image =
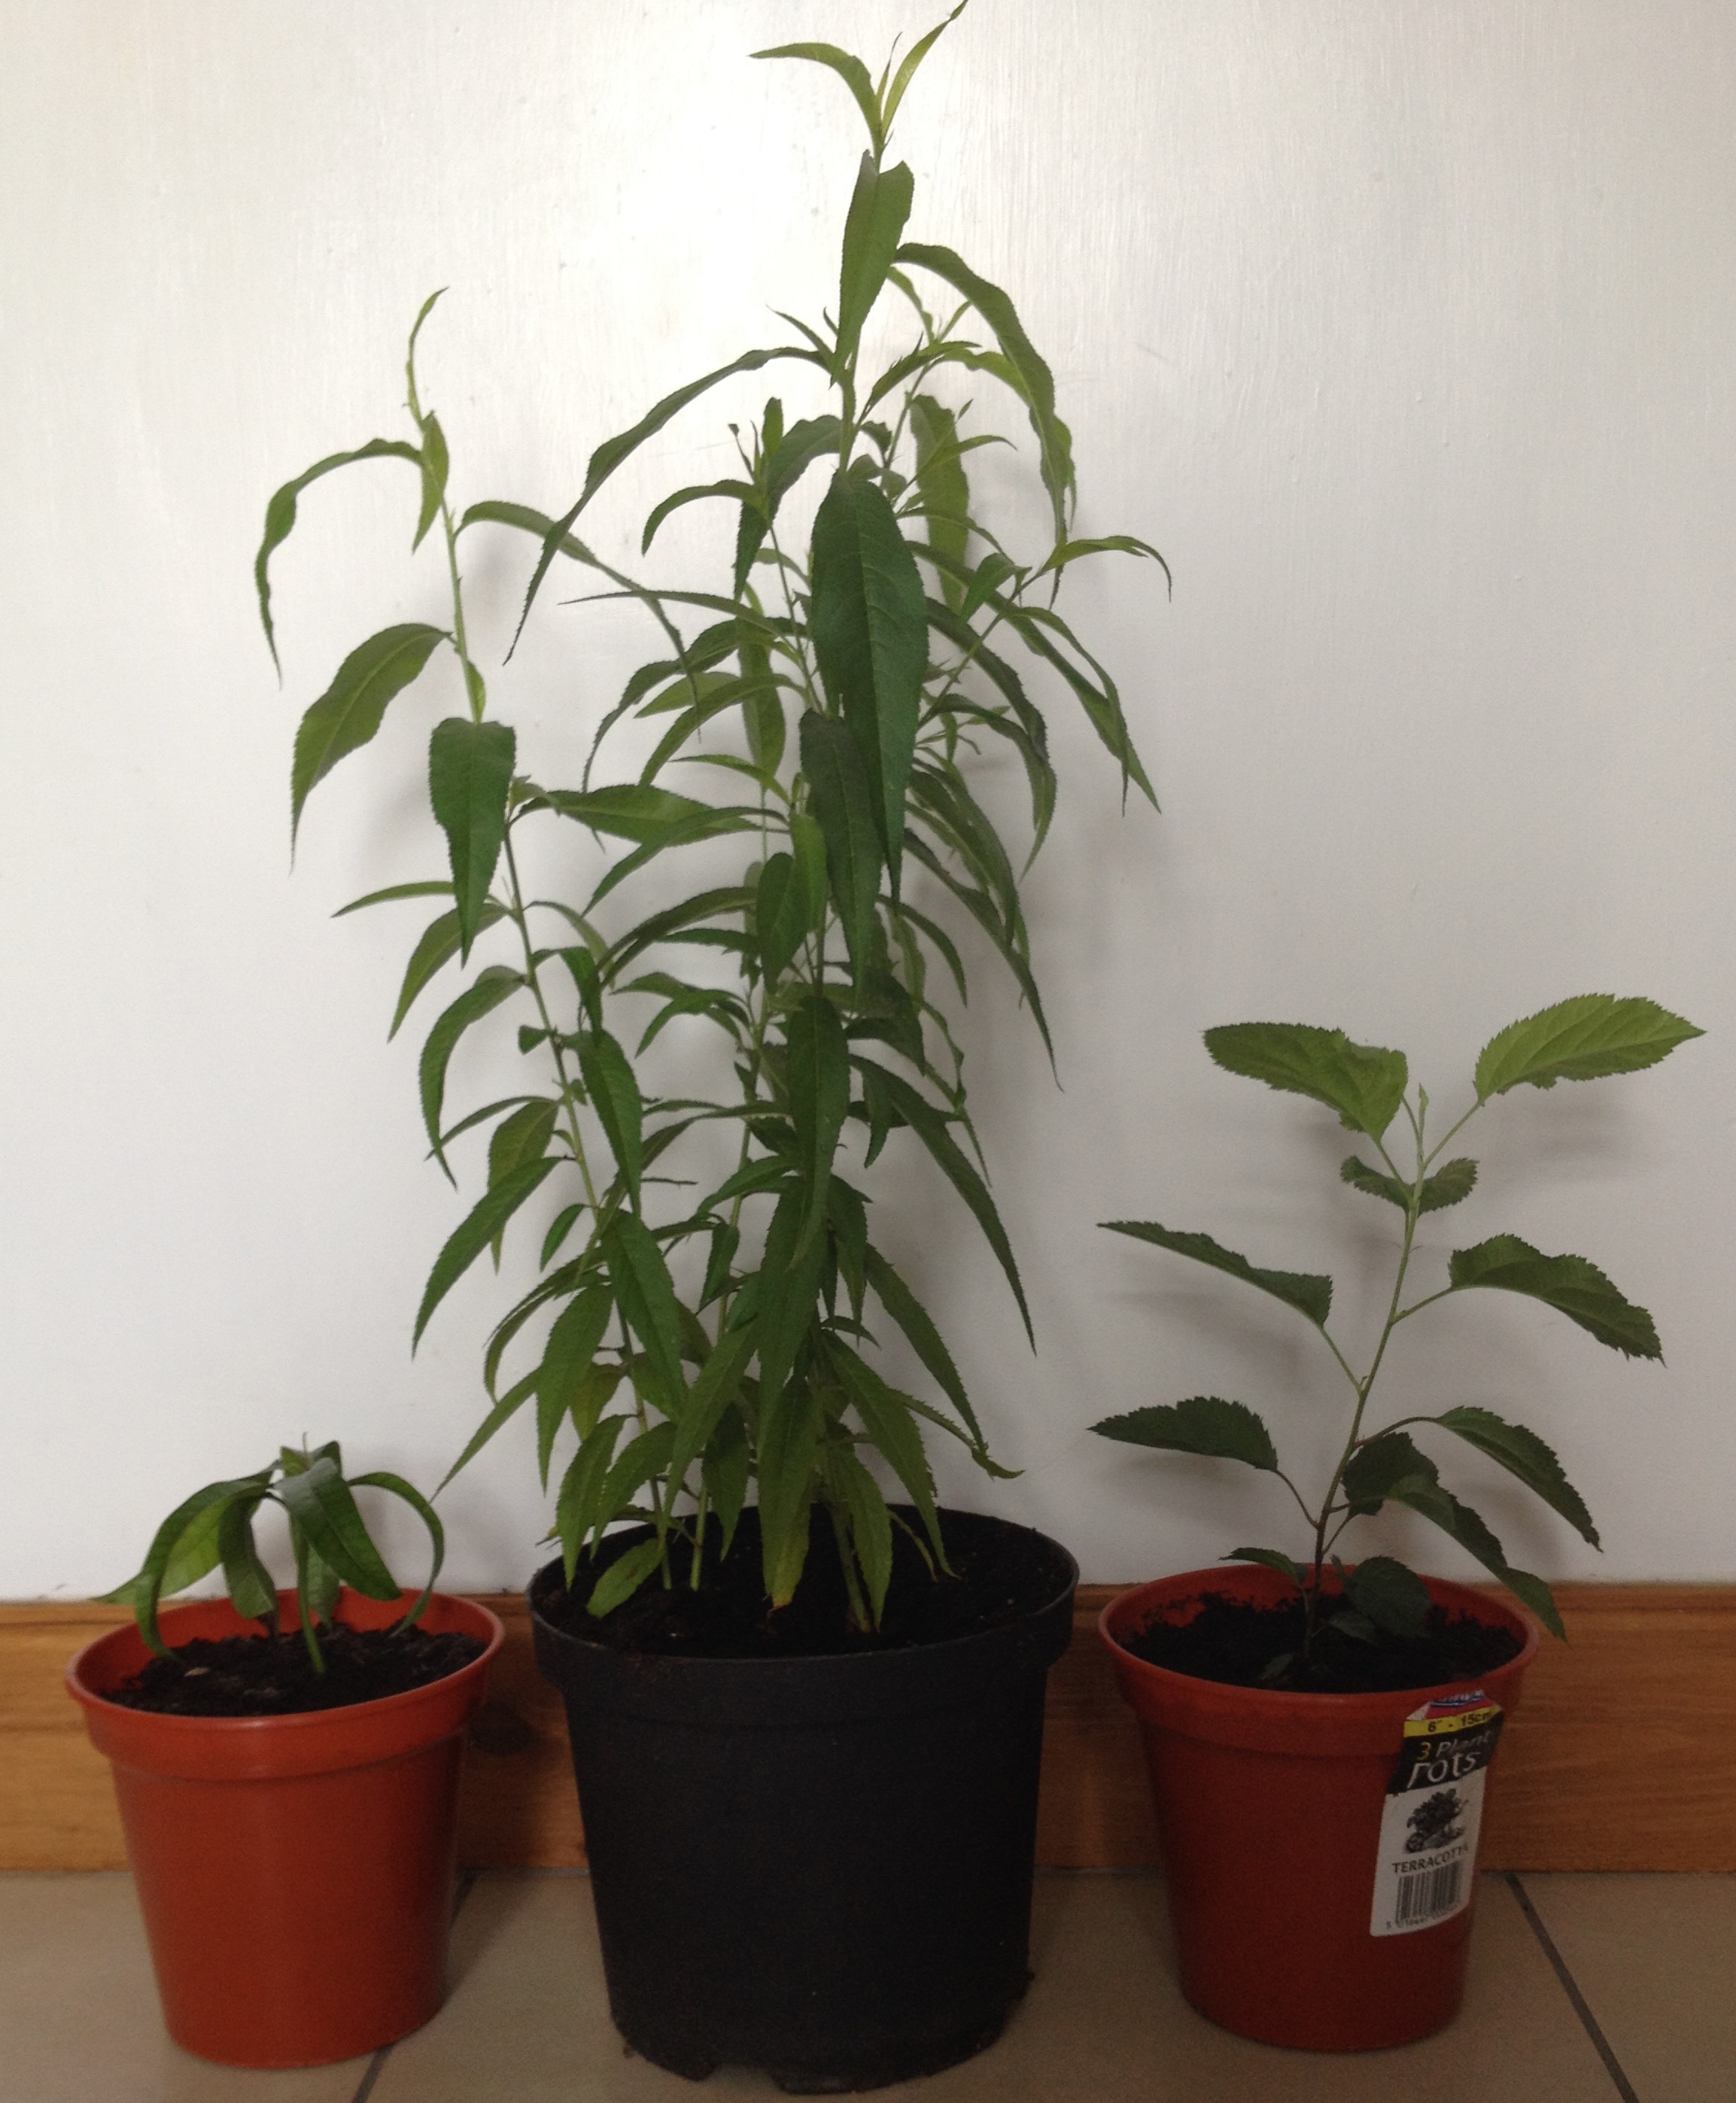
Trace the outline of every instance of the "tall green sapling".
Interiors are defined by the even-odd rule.
[[[1597,1529],[1553,1451],[1537,1434],[1477,1405],[1400,1417],[1373,1431],[1365,1428],[1370,1395],[1396,1327],[1439,1300],[1477,1286],[1520,1292],[1556,1309],[1602,1343],[1632,1358],[1662,1358],[1654,1320],[1582,1256],[1546,1255],[1516,1235],[1502,1233],[1450,1254],[1445,1286],[1403,1301],[1419,1219],[1468,1198],[1478,1176],[1473,1159],[1441,1157],[1467,1123],[1492,1100],[1524,1083],[1542,1088],[1650,1067],[1701,1030],[1649,1000],[1592,994],[1568,999],[1501,1030],[1484,1048],[1476,1065],[1474,1103],[1438,1140],[1427,1136],[1431,1099],[1419,1085],[1412,1100],[1402,1052],[1354,1043],[1341,1031],[1305,1025],[1251,1022],[1206,1031],[1209,1053],[1225,1069],[1321,1102],[1373,1145],[1378,1165],[1355,1153],[1341,1165],[1344,1182],[1399,1209],[1404,1222],[1386,1318],[1365,1370],[1359,1373],[1327,1328],[1333,1286],[1329,1276],[1260,1269],[1207,1235],[1135,1220],[1102,1224],[1242,1279],[1294,1309],[1317,1329],[1355,1397],[1346,1440],[1321,1496],[1311,1505],[1284,1469],[1265,1422],[1242,1403],[1204,1395],[1108,1417],[1091,1428],[1128,1444],[1238,1461],[1277,1476],[1295,1499],[1313,1536],[1306,1566],[1275,1548],[1239,1547],[1227,1559],[1263,1563],[1296,1584],[1306,1604],[1301,1651],[1274,1657],[1265,1675],[1271,1684],[1305,1684],[1324,1628],[1360,1642],[1421,1634],[1431,1602],[1420,1578],[1396,1558],[1374,1554],[1347,1569],[1333,1551],[1347,1527],[1391,1502],[1418,1512],[1454,1538],[1558,1636],[1564,1633],[1550,1587],[1536,1575],[1511,1567],[1485,1520],[1447,1489],[1407,1427],[1430,1425],[1451,1433],[1508,1470],[1596,1547]],[[1384,1137],[1400,1109],[1410,1130],[1409,1163],[1401,1169]]]

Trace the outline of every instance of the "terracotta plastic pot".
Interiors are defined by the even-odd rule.
[[[941,2070],[990,2045],[1026,1990],[1045,1674],[1069,1643],[1077,1565],[1058,1544],[1005,1521],[947,1511],[941,1522],[954,1547],[973,1531],[1022,1537],[1053,1581],[1045,1604],[1006,1625],[924,1646],[843,1656],[731,1658],[631,1654],[570,1634],[541,1610],[561,1587],[559,1563],[541,1572],[529,1590],[537,1664],[565,1699],[612,2016],[632,2049],[663,2068],[698,2079],[723,2064],[763,2068],[788,2092],[827,2093],[871,2088]]]
[[[482,1657],[426,1687],[326,1712],[262,1718],[201,1718],[158,1714],[116,1705],[103,1696],[145,1664],[149,1654],[131,1623],[100,1637],[73,1657],[65,1677],[97,1749],[109,1758],[167,2029],[177,2044],[203,2057],[238,2067],[278,2068],[322,2064],[367,2053],[420,2026],[440,2006],[454,1871],[456,1797],[463,1730],[483,1698],[488,1666],[504,1636],[497,1618],[474,1603],[437,1594],[423,1617],[426,1628],[474,1634],[487,1645]],[[170,1644],[257,1631],[223,1598],[170,1608],[161,1624]],[[358,1627],[389,1625],[414,1602],[376,1602],[345,1592],[338,1617]],[[294,1625],[294,1596],[284,1594],[286,1625]]]
[[[1099,1628],[1144,1736],[1177,1934],[1182,1985],[1189,2001],[1211,2020],[1249,2039],[1294,2047],[1349,2052],[1391,2047],[1431,2034],[1460,2007],[1472,1917],[1483,1771],[1538,1644],[1536,1629],[1504,1602],[1449,1581],[1427,1580],[1436,1603],[1513,1631],[1523,1646],[1513,1659],[1478,1679],[1388,1693],[1338,1696],[1224,1686],[1155,1666],[1132,1655],[1120,1642],[1159,1620],[1186,1622],[1209,1594],[1275,1604],[1290,1589],[1278,1573],[1247,1564],[1182,1574],[1124,1593],[1102,1612]]]

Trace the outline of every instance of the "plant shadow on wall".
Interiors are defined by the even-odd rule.
[[[844,78],[869,132],[845,220],[835,311],[678,389],[592,455],[580,496],[559,519],[515,501],[456,503],[442,423],[421,396],[412,331],[407,376],[413,433],[323,459],[273,497],[256,567],[260,612],[271,634],[269,565],[310,484],[338,469],[385,458],[412,467],[421,493],[413,540],[443,549],[451,594],[447,623],[400,623],[362,642],[303,718],[294,745],[293,819],[332,767],[373,738],[388,705],[441,656],[456,660],[469,707],[433,730],[427,782],[450,873],[355,901],[440,900],[408,958],[391,1027],[453,967],[471,974],[426,1034],[418,1075],[433,1155],[447,1173],[486,1135],[486,1187],[438,1253],[414,1322],[419,1340],[445,1295],[545,1187],[562,1199],[541,1238],[537,1279],[494,1326],[483,1359],[489,1409],[452,1472],[465,1466],[520,1410],[534,1409],[541,1479],[558,1481],[555,1526],[570,1585],[609,1530],[630,1519],[650,1529],[596,1576],[589,1610],[601,1616],[648,1583],[699,1588],[754,1499],[763,1592],[780,1609],[794,1598],[813,1536],[836,1563],[849,1629],[867,1637],[881,1621],[900,1538],[934,1570],[948,1565],[923,1438],[937,1431],[998,1470],[952,1352],[870,1231],[866,1171],[924,1152],[976,1220],[1030,1329],[1021,1275],[989,1189],[948,1008],[967,994],[960,926],[986,936],[1048,1043],[1020,897],[1021,863],[972,790],[969,760],[990,745],[1011,749],[1028,781],[1031,858],[1050,827],[1057,785],[1032,671],[1074,697],[1124,776],[1150,796],[1113,679],[1054,608],[1055,590],[1074,562],[1109,550],[1161,560],[1133,537],[1075,538],[1073,460],[1050,376],[1007,296],[946,247],[906,239],[914,177],[887,158],[889,126],[940,24],[875,82],[858,59],[818,44],[758,55],[815,59]],[[600,719],[581,780],[560,787],[533,776],[472,648],[461,560],[470,536],[501,530],[527,536],[536,552],[520,628],[560,565],[642,610],[654,647]],[[634,451],[713,386],[775,363],[825,389],[824,405],[798,415],[775,395],[737,441],[738,473],[666,495],[643,521],[642,554],[678,509],[717,503],[734,513],[734,558],[722,576],[678,587],[648,583],[600,557],[575,531],[587,508]],[[1028,419],[1053,537],[1034,559],[1005,548],[973,502],[972,455],[1009,440],[976,425],[959,382],[1008,400]],[[565,898],[529,896],[520,874],[527,828],[583,827],[612,851],[601,879]],[[453,1117],[447,1071],[460,1039],[484,1025],[514,1034],[527,1065],[523,1091]],[[742,843],[739,874],[636,917],[634,879],[728,837]],[[673,1100],[652,1088],[646,1059],[664,1030],[696,1025],[713,1033],[716,1092]],[[682,1180],[683,1144],[721,1124],[738,1136],[732,1172],[698,1195]],[[899,1331],[934,1384],[932,1399],[895,1390],[873,1364],[874,1324]],[[907,323],[897,355],[876,370],[862,350],[870,309],[897,300]],[[636,776],[612,771],[610,733],[628,720],[661,731]],[[824,486],[806,542],[790,533],[791,497],[809,477]],[[887,1465],[914,1514],[891,1509],[864,1453]]]

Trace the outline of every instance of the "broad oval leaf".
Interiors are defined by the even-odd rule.
[[[1587,1259],[1570,1254],[1547,1256],[1517,1236],[1502,1234],[1452,1254],[1449,1264],[1452,1290],[1487,1287],[1520,1292],[1554,1307],[1601,1342],[1627,1356],[1662,1360],[1661,1345],[1650,1314],[1627,1300],[1601,1270]]]
[[[1187,1398],[1173,1405],[1146,1406],[1102,1420],[1089,1427],[1095,1434],[1123,1443],[1149,1447],[1239,1461],[1262,1470],[1277,1471],[1277,1453],[1266,1426],[1255,1412],[1239,1402],[1203,1395]]]
[[[1257,1022],[1217,1027],[1204,1032],[1204,1042],[1212,1060],[1227,1071],[1265,1083],[1275,1089],[1305,1095],[1337,1111],[1346,1126],[1378,1140],[1401,1105],[1408,1082],[1408,1065],[1402,1052],[1354,1043],[1342,1031],[1302,1025]]]
[[[1432,1483],[1438,1479],[1438,1469],[1404,1430],[1392,1430],[1377,1434],[1358,1447],[1343,1470],[1341,1485],[1352,1511],[1359,1515],[1371,1515],[1400,1483],[1413,1480]]]
[[[1329,1316],[1333,1288],[1330,1277],[1320,1274],[1298,1274],[1256,1268],[1245,1257],[1225,1247],[1205,1234],[1168,1229],[1156,1223],[1124,1220],[1098,1223],[1105,1229],[1160,1246],[1251,1283],[1300,1311],[1317,1325],[1323,1327]]]
[[[1462,1156],[1449,1161],[1422,1182],[1418,1207],[1418,1216],[1457,1204],[1470,1195],[1477,1177],[1477,1163]],[[1341,1180],[1365,1194],[1379,1197],[1408,1212],[1411,1197],[1410,1189],[1395,1176],[1376,1169],[1354,1155],[1347,1158],[1341,1166]]]
[[[1404,1638],[1422,1635],[1433,1602],[1423,1581],[1404,1564],[1393,1557],[1378,1555],[1366,1558],[1342,1573],[1346,1592],[1355,1608],[1378,1629]]]
[[[343,758],[368,743],[376,733],[389,702],[419,676],[437,643],[448,639],[445,631],[422,623],[406,623],[382,630],[358,647],[343,661],[329,688],[305,712],[296,733],[292,780],[293,840],[305,802],[311,789]]]
[[[1300,1590],[1306,1589],[1303,1570],[1291,1557],[1280,1550],[1242,1545],[1220,1559],[1252,1563],[1273,1570],[1285,1577]]]
[[[1498,1539],[1480,1515],[1435,1483],[1411,1477],[1393,1485],[1391,1497],[1433,1521],[1476,1558],[1556,1636],[1564,1639],[1566,1634],[1549,1587],[1540,1577],[1509,1565]]]
[[[1647,998],[1592,994],[1571,998],[1511,1025],[1492,1038],[1478,1056],[1475,1082],[1480,1103],[1523,1083],[1547,1089],[1561,1079],[1583,1080],[1641,1069],[1657,1064],[1679,1044],[1704,1034],[1700,1029]]]
[[[1433,1420],[1502,1465],[1569,1523],[1591,1546],[1601,1548],[1598,1532],[1583,1500],[1569,1481],[1554,1451],[1535,1433],[1479,1407],[1462,1406],[1450,1409]]]

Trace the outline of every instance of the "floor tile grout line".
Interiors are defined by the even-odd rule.
[[[389,2043],[372,2055],[349,2103],[368,2103],[394,2047]],[[455,1893],[450,1919],[455,1921],[477,1882],[479,1872],[473,1869],[460,1870],[456,1879]]]
[[[1545,1955],[1624,2103],[1641,2103],[1573,1975],[1516,1872],[1507,1871],[1505,1878]]]

